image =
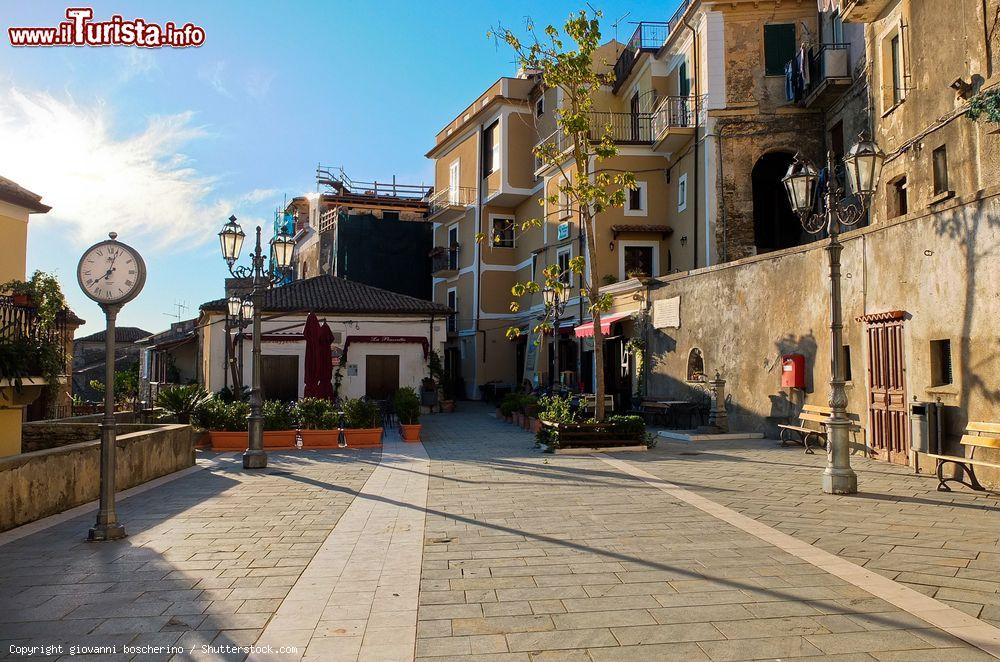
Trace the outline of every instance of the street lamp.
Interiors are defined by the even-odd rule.
[[[266,468],[267,457],[263,449],[263,425],[261,391],[261,318],[264,291],[269,287],[282,281],[291,263],[295,241],[283,230],[270,240],[270,264],[274,265],[275,271],[270,268],[268,259],[263,253],[261,239],[261,226],[256,226],[256,245],[251,255],[251,266],[235,265],[239,257],[245,235],[235,216],[231,216],[218,234],[223,257],[231,274],[237,278],[252,278],[252,289],[248,307],[247,302],[240,303],[241,315],[249,311],[252,319],[252,376],[250,396],[250,414],[248,418],[248,447],[243,455],[243,466],[247,469]],[[231,297],[227,302],[227,311],[233,302]]]
[[[560,283],[554,283],[553,285],[543,288],[542,293],[546,316],[551,315],[554,319],[553,359],[555,375],[555,383],[557,387],[561,386],[559,355],[560,355],[560,323],[567,301],[563,294],[564,286]]]
[[[243,299],[237,296],[227,298],[226,342],[228,361],[233,383],[233,393],[240,394],[243,382],[243,334],[246,327],[252,322],[253,312],[253,305],[251,299]],[[231,329],[236,329],[239,344],[237,348],[237,340],[231,338]]]
[[[849,201],[841,187],[837,182],[833,151],[827,153],[827,174],[823,197],[823,208],[819,211],[813,211],[819,184],[819,175],[811,164],[798,156],[783,179],[791,207],[797,214],[804,229],[812,235],[827,231],[829,239],[826,249],[830,267],[831,369],[829,404],[832,411],[828,423],[827,465],[824,471],[822,482],[824,492],[834,494],[857,493],[857,475],[850,466],[849,437],[850,423],[846,412],[847,402],[842,355],[843,339],[840,258],[843,247],[839,239],[840,228],[853,226],[864,219],[877,187],[885,155],[874,142],[861,136],[858,142],[843,159],[850,191],[857,199]]]

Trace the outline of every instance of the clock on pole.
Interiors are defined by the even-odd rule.
[[[115,472],[116,426],[114,414],[115,336],[116,317],[122,306],[136,297],[142,290],[147,275],[144,260],[134,248],[118,241],[116,233],[110,232],[109,239],[93,245],[84,252],[77,269],[78,282],[85,295],[100,305],[106,316],[105,351],[105,393],[104,414],[101,426],[101,467],[100,504],[95,525],[89,530],[88,541],[116,540],[126,536],[125,527],[118,521],[115,509]]]

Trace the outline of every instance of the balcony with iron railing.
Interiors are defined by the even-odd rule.
[[[54,364],[63,367],[61,374],[66,373],[67,359],[67,347],[71,334],[68,311],[59,312],[51,323],[44,323],[37,307],[17,296],[0,296],[0,382],[6,384],[23,382],[28,379],[40,381]]]
[[[664,97],[657,105],[652,114],[652,132],[654,149],[658,151],[665,151],[672,152],[693,136],[695,127],[697,123],[697,113],[701,111],[695,97],[689,96],[672,96]]]
[[[617,93],[622,84],[629,76],[636,62],[643,52],[655,52],[666,40],[669,33],[669,24],[665,22],[640,22],[614,64],[614,79],[612,92]]]
[[[430,252],[431,262],[431,273],[442,278],[453,275],[459,270],[459,246],[442,246],[436,247]]]
[[[853,83],[849,63],[850,45],[845,43],[832,43],[822,45],[809,51],[807,64],[809,77],[808,83],[799,89],[795,101],[805,108],[827,109]],[[789,63],[794,67],[799,67],[800,63],[796,58]]]
[[[594,142],[600,141],[607,135],[615,144],[632,145],[650,145],[655,137],[652,127],[653,113],[635,113],[595,111],[589,114],[588,139]],[[536,144],[534,162],[536,174],[545,166],[536,152],[545,145],[555,145],[554,154],[563,154],[572,148],[572,138],[560,128]]]
[[[463,211],[469,206],[475,204],[476,198],[476,189],[472,187],[446,187],[432,193],[428,201],[428,217],[433,218],[446,211]]]

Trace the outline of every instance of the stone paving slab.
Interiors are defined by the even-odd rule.
[[[379,451],[353,450],[270,454],[270,467],[262,472],[243,472],[238,456],[221,456],[215,468],[194,472],[118,503],[118,512],[130,535],[123,541],[96,544],[84,541],[94,516],[91,512],[0,546],[0,657],[11,657],[10,645],[63,645],[64,659],[71,659],[68,646],[117,646],[120,653],[124,645],[247,645],[254,642],[291,587],[378,463]],[[242,659],[239,654],[220,657]],[[166,659],[166,654],[146,659]]]
[[[685,659],[728,660],[798,657],[841,659],[994,659],[872,594],[594,457],[550,456],[534,450],[532,436],[487,415],[485,408],[466,405],[467,412],[424,418],[424,436],[431,464],[416,649],[417,659],[473,658],[523,660]],[[680,456],[685,471],[679,476],[659,448],[648,454],[621,454],[623,460],[742,513],[770,503],[782,516],[822,529],[807,542],[812,544],[825,534],[890,535],[904,530],[910,540],[929,542],[916,518],[892,508],[870,508],[847,519],[809,494],[818,490],[818,475],[810,465],[773,488],[764,474],[725,480],[724,473],[742,465],[736,459],[711,472],[716,482],[699,480],[699,456]],[[991,529],[984,520],[970,528],[989,546]],[[474,637],[504,636],[488,640],[490,653],[472,651]],[[813,482],[798,486],[790,503],[778,497],[794,480]],[[949,511],[947,523],[965,531],[965,522]],[[866,542],[864,537],[839,540],[839,549]],[[892,488],[902,490],[908,477],[900,476]],[[958,553],[984,551],[954,547]]]

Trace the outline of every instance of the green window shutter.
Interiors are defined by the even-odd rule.
[[[687,62],[685,61],[680,64],[679,71],[679,92],[680,96],[685,97],[690,95],[690,79],[688,78],[687,67]]]
[[[796,48],[795,23],[790,24],[768,24],[764,26],[764,41],[765,75],[783,75],[785,71],[785,66],[787,62],[794,58]]]

